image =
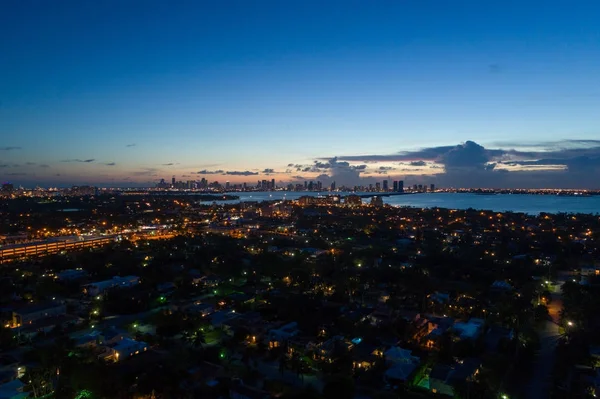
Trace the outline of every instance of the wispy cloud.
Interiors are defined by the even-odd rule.
[[[91,163],[95,161],[95,159],[70,159],[68,160],[63,160],[60,162],[67,163]]]
[[[136,176],[157,176],[158,169],[156,168],[143,168],[143,169],[138,171],[134,171],[132,174]]]
[[[114,166],[117,164],[114,162],[110,162],[108,163],[104,163],[104,165],[109,166]]]
[[[136,145],[136,143],[130,143],[132,144],[127,144],[126,147],[135,147]]]
[[[160,165],[164,166],[170,166],[177,165],[180,163],[165,163]]]
[[[4,147],[0,147],[0,151],[9,151],[18,150],[22,149],[22,147],[16,146],[6,146]]]
[[[247,171],[227,171],[223,174],[226,175],[245,176],[257,175],[260,173],[256,172],[249,171],[245,170]]]
[[[211,175],[222,174],[225,172],[222,170],[212,170],[214,171],[208,170],[202,170],[197,172],[196,172],[193,174],[204,175]]]

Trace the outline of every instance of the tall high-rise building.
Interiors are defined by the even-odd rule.
[[[375,187],[377,192],[381,191],[381,184],[380,182],[376,182],[376,183]]]
[[[433,192],[435,191],[435,184],[432,183],[430,186],[430,191]]]
[[[274,177],[272,180],[271,178],[271,189],[274,190],[276,189],[275,181]]]
[[[386,179],[387,180],[383,180],[383,191],[386,192],[388,191],[388,180]]]
[[[225,189],[228,190],[230,189],[230,182],[228,181],[226,181],[225,185]]]
[[[322,190],[322,183],[321,181],[317,181],[317,190],[320,191]]]
[[[394,180],[393,183],[393,192],[398,192],[398,181]]]
[[[418,190],[418,186],[419,185],[415,184],[413,186],[413,191],[417,192],[416,191]]]
[[[398,190],[396,191],[400,192],[404,192],[404,181],[402,180],[401,179],[398,183]]]
[[[336,183],[334,180],[331,184],[330,189],[331,191],[335,191],[336,189]]]
[[[305,191],[308,190],[308,181],[304,181],[304,189]]]

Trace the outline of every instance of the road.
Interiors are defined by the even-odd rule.
[[[315,388],[320,392],[322,392],[323,384],[322,380],[316,375],[305,375],[301,377],[298,376],[293,372],[289,370],[285,370],[283,374],[279,371],[279,364],[276,362],[267,362],[260,360],[257,363],[256,369],[268,379],[279,380],[296,387],[300,387],[312,385]]]
[[[546,399],[550,397],[550,392],[552,371],[555,363],[555,351],[560,335],[559,328],[560,312],[562,308],[561,289],[564,279],[560,279],[554,287],[551,294],[552,300],[548,307],[550,319],[545,321],[538,329],[538,333],[540,338],[540,349],[534,361],[533,368],[534,373],[527,390],[527,399]]]

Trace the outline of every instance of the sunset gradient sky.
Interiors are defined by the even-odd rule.
[[[149,185],[162,178],[250,182],[272,177],[281,183],[315,178],[351,185],[389,178],[433,182],[442,185],[600,187],[600,38],[598,1],[325,1],[73,1],[5,1],[0,12],[0,180],[26,185]]]

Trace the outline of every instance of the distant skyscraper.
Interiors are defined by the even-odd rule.
[[[175,186],[176,182],[176,179],[174,175],[172,178],[172,186]]]
[[[393,181],[393,192],[398,192],[398,181]]]
[[[386,179],[387,180],[383,180],[383,191],[386,192],[388,191],[388,180]]]
[[[398,183],[398,192],[404,192],[404,181],[402,180],[401,179]]]
[[[226,181],[225,185],[225,189],[228,190],[230,189],[230,182],[228,181]]]
[[[308,190],[311,191],[313,190],[314,186],[313,182],[311,180],[308,184]]]
[[[418,186],[419,185],[415,184],[413,186],[413,191],[417,192],[416,191],[418,190]]]
[[[331,184],[331,188],[330,186],[331,191],[335,191],[336,189],[336,183],[334,180]]]
[[[380,182],[376,182],[376,190],[377,192],[381,191],[381,184]]]
[[[433,192],[435,191],[435,184],[431,184],[430,187],[430,191]]]
[[[275,190],[276,186],[275,183],[275,179],[271,179],[271,189],[274,190]]]
[[[304,190],[306,191],[308,188],[308,183],[306,180],[304,183]]]
[[[322,183],[321,181],[317,181],[317,190],[320,191],[322,190]]]

